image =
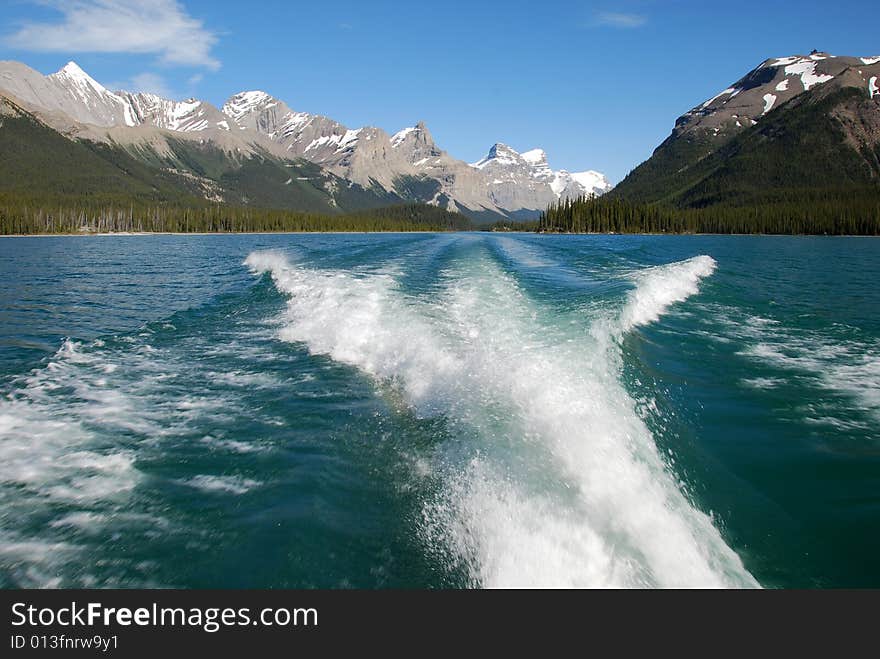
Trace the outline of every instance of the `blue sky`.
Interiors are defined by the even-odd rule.
[[[0,9],[0,59],[18,59],[47,74],[73,59],[105,86],[201,98],[218,105],[237,90],[262,89],[286,101],[294,109],[327,115],[349,126],[375,125],[392,132],[424,119],[440,147],[469,162],[479,159],[496,140],[522,151],[538,146],[547,150],[553,168],[599,169],[617,182],[668,135],[676,117],[726,87],[764,59],[819,49],[837,54],[880,55],[880,35],[876,28],[876,2],[774,2],[743,0],[723,4],[689,0],[571,1],[406,2],[259,0],[4,0]]]

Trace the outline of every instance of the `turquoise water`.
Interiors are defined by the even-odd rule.
[[[179,587],[738,586],[795,587],[880,586],[880,288],[880,240],[855,238],[564,236],[474,234],[22,237],[0,241],[0,586]]]

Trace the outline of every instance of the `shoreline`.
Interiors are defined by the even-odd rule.
[[[674,236],[678,237],[687,236],[776,237],[854,238],[880,238],[878,235],[864,234],[776,234],[754,233],[589,233],[514,231],[434,231],[427,230],[423,231],[302,231],[228,232],[113,232],[91,233],[87,232],[65,233],[0,234],[0,239],[5,238],[102,237],[201,236],[272,235],[357,235],[378,234],[391,235],[414,234],[450,234],[463,233],[494,234],[503,235],[508,234],[546,236]]]
[[[136,237],[159,236],[225,236],[248,235],[315,235],[326,234],[333,235],[404,234],[458,233],[464,232],[440,231],[426,231],[298,231],[236,232],[114,232],[92,233],[43,233],[21,234],[0,234],[0,238],[26,238],[33,237],[38,238],[61,237]]]

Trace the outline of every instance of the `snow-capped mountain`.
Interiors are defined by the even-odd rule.
[[[228,118],[212,105],[192,98],[182,101],[173,101],[148,93],[132,94],[120,91],[119,95],[127,101],[137,126],[144,124],[177,132],[198,132],[213,128],[229,131],[230,127]]]
[[[232,96],[222,107],[222,111],[238,131],[253,131],[281,146],[288,157],[301,157],[322,165],[335,164],[339,159],[339,155],[354,148],[360,138],[367,138],[371,129],[351,130],[339,123],[326,117],[291,110],[285,103],[262,91],[245,91]]]
[[[44,111],[60,113],[75,121],[106,127],[120,125],[133,127],[137,123],[129,103],[120,95],[111,92],[95,81],[72,61],[57,72],[46,76],[18,62],[0,62],[0,89],[12,94],[21,101]]]
[[[814,52],[809,55],[798,55],[767,59],[739,80],[678,119],[674,135],[695,131],[724,139],[760,122],[764,116],[802,93],[835,80],[847,86],[862,87],[872,96],[877,92],[877,82],[880,71],[880,56],[868,57],[851,57],[837,56],[822,52]]]
[[[423,125],[402,131],[393,136],[378,128],[370,127],[351,129],[327,117],[292,110],[283,102],[262,91],[247,91],[232,96],[221,108],[237,131],[256,133],[281,148],[287,157],[307,159],[341,176],[367,187],[378,185],[386,190],[394,191],[400,178],[415,173],[412,165],[423,158],[417,156],[422,152],[440,154]]]
[[[317,138],[321,136],[344,133],[346,129],[338,123],[324,117],[301,112],[294,112],[283,102],[262,91],[247,91],[233,95],[221,108],[223,113],[238,130],[250,130],[267,136],[277,142],[286,146],[294,142],[300,142],[307,137]]]
[[[177,101],[146,93],[110,92],[72,62],[56,73],[45,76],[18,62],[0,62],[0,89],[31,108],[85,126],[72,132],[89,139],[151,143],[155,148],[167,131],[181,138],[216,143],[230,153],[268,152],[280,158],[302,158],[365,188],[475,214],[487,213],[521,217],[535,214],[555,200],[587,194],[601,194],[611,188],[603,174],[591,171],[575,173],[550,170],[545,153],[538,148],[520,155],[505,145],[494,145],[487,157],[472,166],[451,156],[437,146],[423,122],[391,135],[376,127],[351,129],[327,117],[292,110],[287,104],[261,91],[247,91],[232,95],[220,109],[197,99]]]
[[[807,199],[848,197],[847,188],[857,197],[861,194],[858,186],[875,187],[880,171],[880,92],[876,83],[880,77],[880,57],[842,57],[815,51],[808,55],[796,55],[767,59],[732,85],[679,117],[671,133],[646,161],[633,170],[614,190],[615,197],[642,202],[656,202],[694,208],[730,205],[756,208],[776,204],[781,199],[800,199],[807,208]]]
[[[515,199],[527,190],[534,194],[542,194],[548,198],[547,204],[559,199],[572,198],[587,195],[598,196],[610,190],[612,186],[604,175],[595,171],[590,171],[570,173],[564,170],[553,171],[548,163],[547,155],[543,149],[534,149],[521,153],[502,143],[496,143],[489,151],[486,157],[470,165],[490,177],[487,183],[496,202],[500,205],[515,203]]]
[[[70,62],[57,72],[45,77],[26,66],[16,62],[0,62],[0,89],[9,92],[22,102],[46,111],[61,113],[78,122],[100,127],[136,126],[147,125],[179,132],[198,131],[213,127],[228,128],[227,118],[211,105],[196,99],[173,101],[148,93],[111,92],[87,74],[74,62]]]

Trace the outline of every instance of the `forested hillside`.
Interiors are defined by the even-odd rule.
[[[880,196],[874,188],[828,188],[811,191],[782,189],[761,196],[761,200],[748,204],[717,204],[701,208],[678,208],[660,203],[632,202],[618,198],[582,198],[551,206],[541,215],[537,231],[544,232],[602,233],[689,233],[855,235],[880,235]]]
[[[110,232],[170,232],[191,233],[214,232],[287,232],[310,231],[441,231],[472,229],[471,221],[463,215],[428,205],[401,205],[342,215],[329,215],[282,210],[243,208],[218,204],[185,206],[131,204],[99,206],[85,203],[56,206],[24,200],[0,193],[0,235],[56,234]]]

